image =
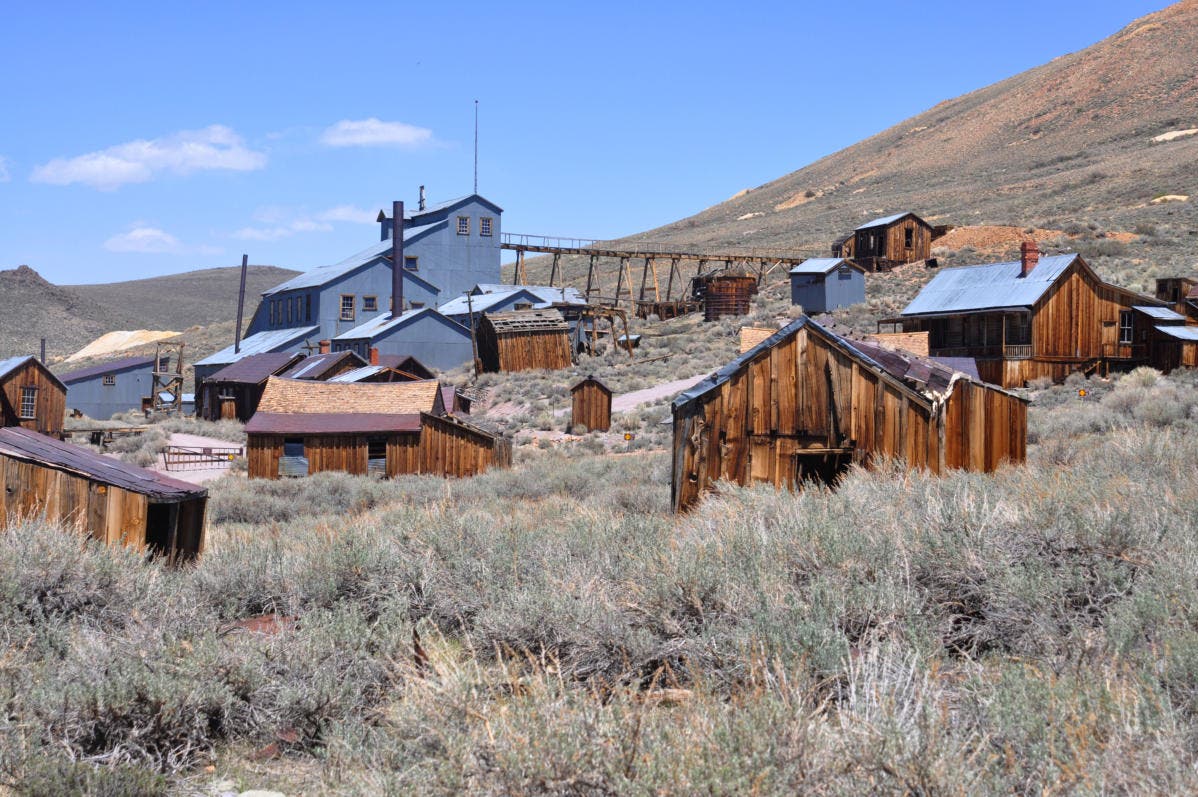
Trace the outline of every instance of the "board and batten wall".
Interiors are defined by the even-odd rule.
[[[66,395],[61,385],[36,361],[30,360],[18,369],[8,374],[0,383],[4,401],[3,420],[4,425],[21,427],[45,434],[56,435],[62,431],[65,419]],[[35,419],[20,419],[22,391],[26,387],[36,387]]]

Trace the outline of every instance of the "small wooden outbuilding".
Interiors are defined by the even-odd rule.
[[[589,376],[571,387],[572,403],[571,428],[583,426],[590,431],[607,431],[611,428],[612,390],[593,376]]]
[[[931,256],[931,246],[933,238],[933,227],[913,212],[902,212],[875,219],[856,228],[853,232],[853,244],[846,247],[842,242],[837,257],[849,257],[869,272],[884,271],[899,265],[927,259]]]
[[[248,421],[256,411],[267,381],[271,377],[285,372],[304,359],[303,354],[270,352],[247,356],[215,372],[199,385],[200,401],[199,416],[208,421],[233,420]]]
[[[482,315],[477,332],[477,348],[481,371],[486,372],[509,372],[538,369],[553,370],[569,367],[572,363],[568,324],[557,309],[545,308]]]
[[[21,356],[0,360],[0,427],[19,427],[46,434],[58,435],[63,429],[65,417],[65,403],[67,388],[46,366],[33,356]]]
[[[737,316],[750,313],[752,297],[756,295],[758,289],[757,278],[751,274],[734,271],[722,271],[696,277],[692,282],[692,295],[704,304],[704,321],[713,321],[726,316]]]
[[[47,519],[70,526],[94,539],[166,557],[170,564],[195,558],[203,550],[207,491],[203,488],[116,460],[26,429],[6,428],[0,431],[0,529],[21,517],[44,515]]]
[[[256,414],[246,426],[249,477],[258,479],[309,475],[323,470],[394,477],[402,474],[431,473],[448,476],[471,476],[489,467],[511,465],[510,441],[455,419],[447,419],[439,383],[431,380],[385,383],[302,382],[273,377],[268,381]]]
[[[1024,462],[1026,454],[1026,400],[936,362],[863,341],[844,339],[804,315],[674,400],[673,507],[682,511],[692,506],[721,478],[743,484],[762,482],[793,488],[809,478],[830,483],[852,462],[867,464],[878,455],[905,459],[910,466],[938,473],[954,468],[991,472],[1003,462]]]

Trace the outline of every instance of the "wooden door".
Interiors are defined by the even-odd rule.
[[[222,397],[220,400],[220,418],[223,420],[236,420],[236,402],[235,398],[229,397]]]

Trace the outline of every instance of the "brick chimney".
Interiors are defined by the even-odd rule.
[[[370,365],[379,365],[379,352],[377,347],[371,347],[369,353],[369,361]]]
[[[1021,270],[1020,277],[1027,277],[1035,268],[1038,262],[1040,254],[1036,242],[1033,240],[1029,241],[1025,241],[1021,243]]]
[[[319,343],[319,354],[326,354],[330,353],[331,349],[331,340],[320,340]]]

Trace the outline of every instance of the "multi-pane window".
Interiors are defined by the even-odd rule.
[[[457,216],[457,235],[470,235],[470,217],[466,216]]]
[[[115,374],[107,374],[102,377],[102,384],[105,386],[115,386]]]
[[[418,271],[418,256],[404,256],[404,266],[405,270]]]
[[[480,236],[489,237],[493,235],[492,226],[493,221],[491,217],[480,217]]]
[[[21,419],[26,420],[36,419],[37,386],[26,386],[21,389],[20,415]]]
[[[355,295],[341,295],[340,321],[353,321],[355,318]]]
[[[1129,310],[1124,310],[1120,312],[1119,327],[1119,344],[1131,344],[1133,341],[1133,313]]]
[[[378,308],[377,305],[377,296],[363,296],[362,305],[363,312],[376,312]]]

